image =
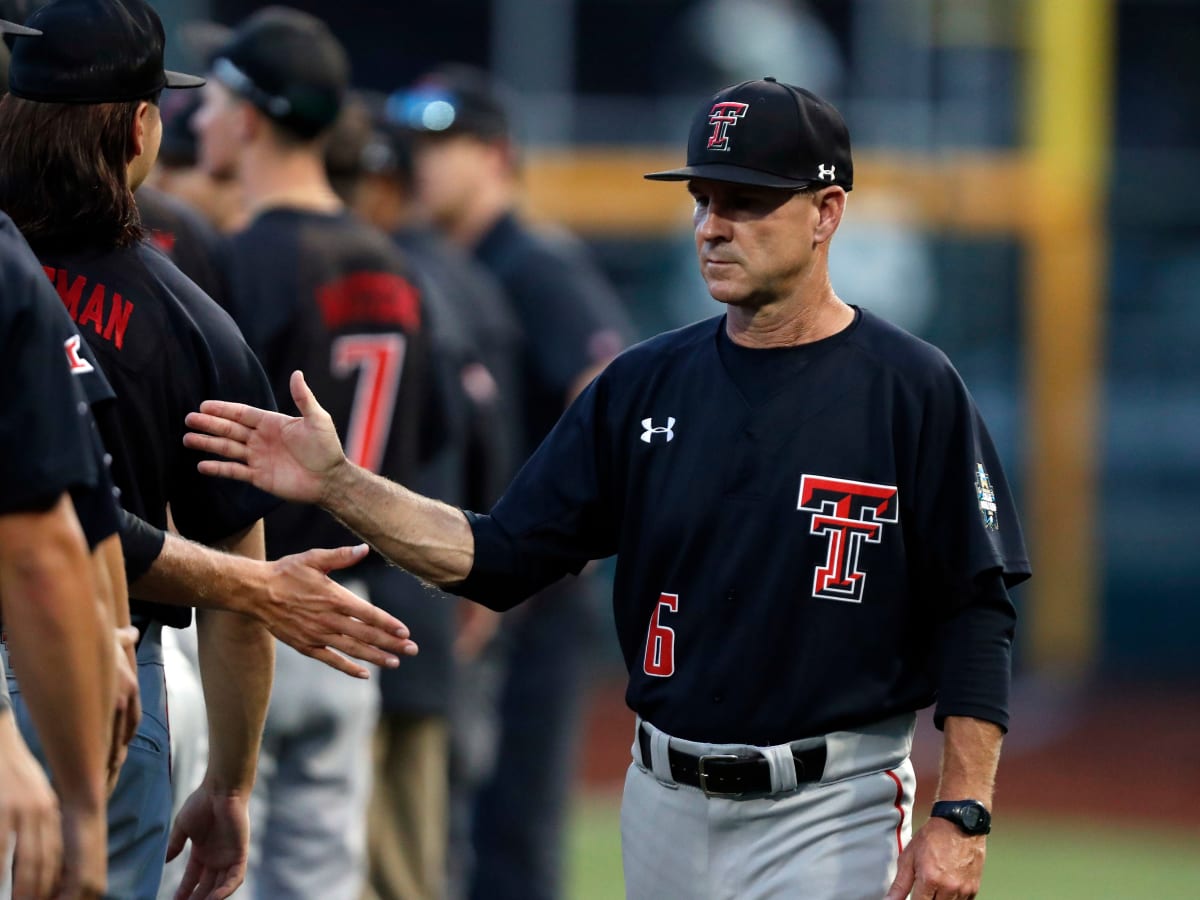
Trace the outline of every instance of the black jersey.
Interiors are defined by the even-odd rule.
[[[734,378],[722,354],[723,316],[654,338],[620,355],[573,404],[489,516],[472,516],[476,564],[456,592],[504,607],[597,557],[618,553],[613,597],[617,630],[630,677],[627,701],[633,709],[667,733],[700,741],[772,744],[871,722],[930,704],[943,688],[938,715],[973,715],[1005,726],[1012,609],[1004,590],[1030,574],[1021,532],[999,460],[967,389],[943,353],[865,311],[839,335],[765,360],[750,391],[744,365]],[[944,655],[939,644],[951,634],[970,643]]]
[[[294,411],[289,385],[291,373],[298,368],[332,416],[351,461],[398,481],[409,480],[434,443],[428,421],[435,408],[436,382],[431,378],[425,307],[400,251],[387,236],[347,212],[327,213],[279,207],[265,212],[231,239],[232,313],[267,371],[281,409]],[[268,553],[273,557],[317,546],[336,546],[356,539],[331,516],[315,506],[287,505],[272,515],[267,528]]]
[[[204,477],[195,470],[201,455],[182,446],[185,416],[206,399],[221,399],[273,409],[273,399],[265,375],[229,317],[158,250],[144,242],[117,251],[43,255],[43,268],[71,317],[95,353],[117,396],[111,420],[99,419],[104,442],[114,459],[113,474],[124,508],[157,528],[166,528],[167,504],[180,534],[203,543],[214,543],[245,530],[279,502],[248,485]],[[131,607],[136,613],[182,627],[191,619],[189,609],[137,602]]]
[[[433,309],[432,335],[439,356],[444,356],[465,384],[465,437],[462,493],[465,506],[487,508],[498,498],[524,458],[524,432],[521,427],[520,386],[521,330],[498,281],[480,264],[430,227],[407,227],[393,236],[421,280],[422,293]],[[435,494],[439,499],[448,500],[455,494]]]
[[[0,515],[46,508],[62,494],[74,488],[92,488],[97,485],[98,469],[90,438],[90,416],[81,385],[73,377],[66,358],[57,303],[33,255],[11,219],[0,212],[0,355],[5,370],[0,382],[0,472],[4,473],[0,494]]]
[[[198,212],[181,200],[148,185],[144,185],[136,192],[136,200],[143,225],[148,229],[151,241],[171,259],[181,271],[197,284],[206,294],[224,308],[228,309],[228,247],[225,238]]]
[[[525,433],[520,459],[532,452],[557,421],[580,375],[596,364],[615,356],[632,332],[620,301],[577,239],[564,232],[536,232],[509,213],[501,217],[476,245],[474,254],[500,282],[520,324],[524,337],[521,371],[522,421]]]

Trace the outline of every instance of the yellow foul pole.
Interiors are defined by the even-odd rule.
[[[1097,467],[1107,249],[1103,218],[1110,154],[1114,41],[1112,0],[1028,0],[1027,123],[1032,178],[1023,199],[1027,211],[1026,328],[1030,422],[1025,510],[1035,574],[1029,594],[1031,612],[1024,636],[1035,668],[1070,677],[1084,676],[1095,662],[1098,641],[1099,607],[1097,568]]]

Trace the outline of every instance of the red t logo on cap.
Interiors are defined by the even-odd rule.
[[[711,150],[726,151],[730,149],[728,137],[726,132],[728,127],[736,124],[739,119],[745,116],[749,107],[748,103],[727,101],[714,104],[709,114],[709,123],[713,125],[713,131],[708,140],[707,148]]]

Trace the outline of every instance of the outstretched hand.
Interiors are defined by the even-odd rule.
[[[400,657],[416,655],[418,649],[402,622],[357,595],[327,576],[328,572],[355,564],[365,556],[368,549],[366,545],[333,549],[315,549],[285,557],[267,564],[271,574],[266,583],[267,601],[254,606],[253,613],[274,636],[298,651],[348,675],[366,679],[369,674],[367,669],[352,662],[347,656],[391,668],[400,664]]]
[[[320,504],[327,494],[330,479],[339,468],[347,463],[331,417],[320,405],[306,383],[300,371],[294,371],[289,382],[292,396],[301,414],[299,418],[226,401],[205,401],[198,412],[189,413],[185,422],[193,431],[184,435],[184,444],[192,449],[220,456],[226,460],[203,460],[197,466],[201,473],[243,481],[286,500]]]

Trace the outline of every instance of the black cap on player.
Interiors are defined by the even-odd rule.
[[[53,0],[30,16],[26,25],[42,33],[36,38],[19,36],[13,41],[8,90],[15,96],[32,101],[85,104],[132,101],[152,98],[165,88],[193,88],[205,84],[202,78],[165,70],[163,64],[165,36],[159,15],[143,0]]]
[[[812,92],[768,78],[733,85],[718,92],[697,111],[690,130],[686,166],[643,176],[651,180],[677,181],[701,178],[792,190],[833,185],[852,190],[853,172],[849,132],[838,110]]]
[[[306,13],[282,7],[269,7],[254,14],[234,30],[228,42],[215,53],[211,70],[214,78],[286,130],[302,138],[314,138],[334,124],[341,110],[350,81],[350,66],[344,48],[322,21]]]
[[[512,128],[510,109],[511,104],[504,87],[484,70],[464,64],[447,64],[424,74],[411,89],[398,91],[388,98],[385,111],[388,121],[418,134],[467,134],[486,139],[497,139],[510,136]]]

